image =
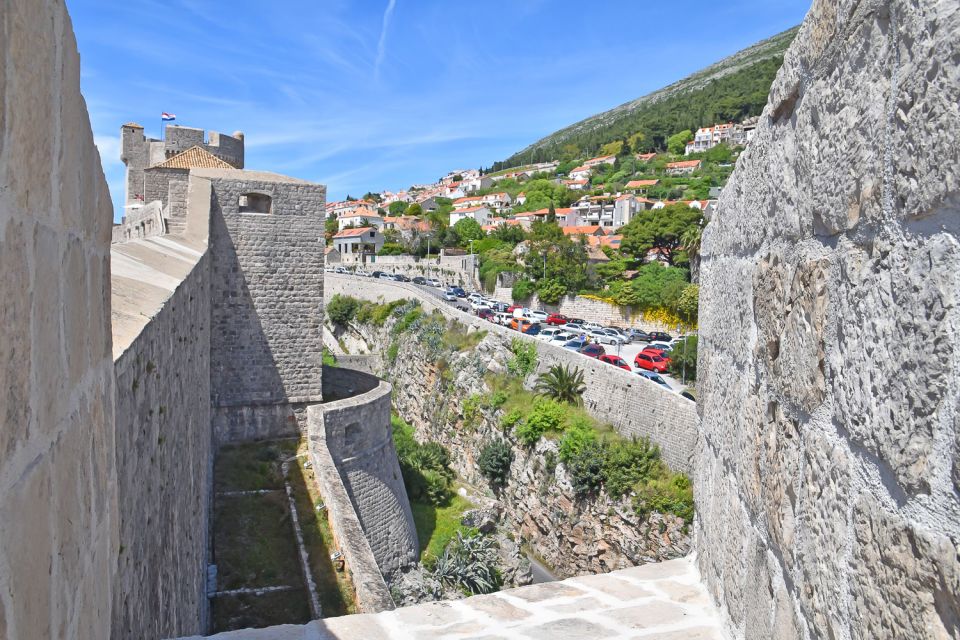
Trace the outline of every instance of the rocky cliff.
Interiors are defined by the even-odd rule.
[[[742,157],[704,237],[699,378],[702,438],[696,474],[698,559],[706,584],[723,609],[735,637],[819,638],[960,637],[960,461],[958,450],[960,243],[960,5],[954,0],[817,0],[787,55],[750,148]]]
[[[393,405],[398,414],[417,428],[417,439],[438,441],[450,451],[453,467],[461,479],[495,497],[495,508],[502,514],[500,525],[522,542],[560,577],[604,572],[683,556],[690,550],[690,533],[682,518],[655,513],[643,519],[635,514],[630,499],[614,500],[602,493],[594,498],[578,500],[562,463],[557,463],[558,442],[544,438],[530,449],[500,429],[501,410],[476,404],[475,398],[491,391],[486,380],[487,374],[506,373],[511,353],[509,340],[496,333],[488,333],[474,348],[446,353],[442,359],[432,356],[421,338],[412,333],[404,333],[393,359],[383,358],[381,374],[394,385]],[[479,468],[478,459],[485,443],[504,438],[511,446],[513,457],[508,480],[504,488],[493,490]],[[338,330],[339,342],[350,350],[387,353],[395,338],[391,335],[392,321],[381,327],[353,323],[348,331]]]

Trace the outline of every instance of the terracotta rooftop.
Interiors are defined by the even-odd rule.
[[[361,236],[366,232],[374,230],[373,227],[362,227],[358,228],[348,228],[341,231],[332,237],[339,238],[356,237]]]
[[[176,155],[157,165],[153,168],[164,168],[187,169],[199,168],[214,169],[233,169],[237,168],[215,156],[199,146],[194,146],[181,153]]]

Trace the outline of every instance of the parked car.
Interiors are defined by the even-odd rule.
[[[567,331],[574,332],[584,332],[584,328],[582,324],[571,321],[569,321],[563,326]]]
[[[585,324],[585,320],[584,320],[580,318],[568,318],[568,323],[573,323],[581,325]]]
[[[587,334],[590,338],[592,342],[610,344],[614,345],[619,343],[620,339],[601,330],[589,331]]]
[[[440,281],[435,279],[427,278],[423,280],[425,285],[434,287],[438,288],[442,287],[442,285]]]
[[[663,332],[654,331],[649,333],[649,341],[666,342],[672,342],[673,338],[670,334]]]
[[[648,353],[656,355],[662,357],[667,357],[667,353],[665,350],[655,346],[645,346],[639,353]]]
[[[466,292],[462,289],[463,288],[458,286],[454,286],[450,288],[458,298],[465,298],[466,296]]]
[[[426,284],[426,279],[421,276],[417,276],[411,279],[414,284],[422,285]]]
[[[510,322],[509,328],[531,335],[537,335],[540,330],[540,323],[532,322],[524,318],[513,318]]]
[[[375,270],[369,275],[373,278],[380,278],[383,274],[384,276],[384,272],[377,270]]]
[[[630,365],[620,357],[615,355],[609,354],[605,354],[598,357],[599,361],[607,363],[627,371],[631,371]]]
[[[400,282],[411,282],[410,278],[402,274],[395,274],[395,279]]]
[[[443,291],[443,295],[444,300],[449,301],[455,301],[458,299],[455,293],[451,290]]]
[[[574,351],[578,351],[586,345],[586,340],[577,337],[568,341],[562,345],[563,347]]]
[[[471,307],[474,311],[478,311],[481,309],[485,309],[492,312],[492,310],[485,300],[481,299],[473,299],[470,303]]]
[[[551,342],[562,344],[577,337],[576,334],[570,332],[563,329],[555,334]]]
[[[648,371],[643,369],[636,371],[637,374],[662,386],[669,390],[673,390],[665,380],[657,373],[653,371]]]
[[[503,312],[495,312],[493,321],[497,324],[499,324],[504,326],[508,326],[513,318],[513,315]]]
[[[632,328],[627,330],[627,334],[630,336],[633,341],[638,341],[647,342],[650,341],[649,334],[641,330]]]
[[[506,311],[512,314],[515,310],[524,308],[520,305],[518,305],[512,304],[514,305],[509,305]]]
[[[544,311],[540,310],[530,310],[528,317],[539,322],[546,322],[549,316],[549,314]]]
[[[354,275],[358,276],[362,276],[366,277],[370,275],[369,273],[362,269],[356,269],[358,270],[354,271]]]
[[[669,362],[661,356],[654,353],[646,352],[641,352],[636,355],[634,362],[635,367],[642,369],[659,373],[663,373],[667,370]]]
[[[583,324],[584,329],[588,331],[593,331],[598,330],[604,328],[599,323],[588,322]]]
[[[488,307],[482,307],[476,310],[476,315],[482,319],[493,322],[494,315],[493,311]]]
[[[561,314],[556,313],[552,313],[547,316],[546,323],[552,325],[564,325],[568,322],[568,318]]]
[[[582,347],[579,351],[580,354],[593,358],[597,358],[600,356],[605,354],[605,350],[602,345],[595,343],[589,343]]]
[[[491,307],[497,312],[506,312],[509,306],[505,303],[498,301],[492,301]]]
[[[624,330],[620,328],[616,327],[607,327],[603,330],[607,333],[618,336],[622,341],[623,345],[627,343],[632,342],[631,336]]]
[[[335,272],[339,274],[348,274],[349,272],[348,270],[343,267],[335,267]]]
[[[556,335],[562,332],[562,329],[557,328],[548,326],[548,327],[541,330],[538,336],[541,339],[548,342],[553,341]]]
[[[326,267],[324,270],[324,272],[329,273],[335,273],[335,269],[332,267]]]
[[[598,336],[602,336],[605,338],[598,341],[610,344],[624,344],[628,342],[627,338],[614,330],[607,328],[595,332]]]
[[[394,280],[394,278],[393,274],[386,272],[379,272],[377,276],[375,276],[379,279],[390,280]]]

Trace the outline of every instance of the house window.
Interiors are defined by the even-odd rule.
[[[257,193],[250,193],[239,196],[239,213],[246,213],[267,214],[271,213],[272,199],[269,195]]]

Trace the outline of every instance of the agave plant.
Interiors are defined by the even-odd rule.
[[[578,406],[582,404],[582,398],[585,388],[583,373],[580,368],[571,369],[566,365],[553,365],[547,372],[539,376],[534,389],[541,395],[552,398],[560,402],[564,402]]]
[[[467,536],[458,531],[455,539],[450,542],[435,562],[431,577],[437,581],[463,590],[471,594],[492,593],[500,586],[500,577],[497,567],[497,546],[492,538],[478,534]]]

